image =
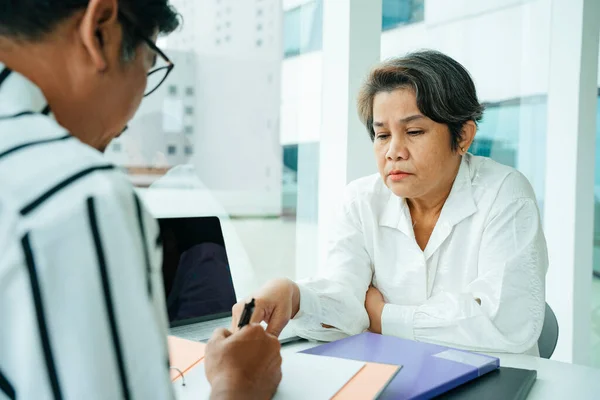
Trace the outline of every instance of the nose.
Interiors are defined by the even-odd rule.
[[[402,135],[392,135],[386,154],[386,158],[390,161],[406,160],[409,156],[408,148],[407,148],[405,140],[402,137]]]

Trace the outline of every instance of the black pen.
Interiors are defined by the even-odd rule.
[[[245,305],[240,320],[238,324],[238,328],[241,328],[249,324],[255,307],[255,300],[253,297],[250,302]]]

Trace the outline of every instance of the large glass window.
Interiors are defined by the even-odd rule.
[[[422,21],[424,20],[424,0],[383,0],[382,5],[382,30],[388,30],[399,26]]]
[[[318,173],[318,143],[301,137],[301,121],[314,119],[303,107],[292,104],[290,98],[297,98],[298,86],[307,67],[288,68],[281,52],[282,46],[287,56],[321,49],[322,27],[322,1],[310,1],[285,11],[280,0],[243,1],[231,0],[172,0],[173,4],[185,18],[183,28],[158,42],[175,64],[175,68],[163,86],[144,101],[128,130],[108,148],[106,157],[126,168],[155,217],[220,216],[233,277],[238,298],[245,297],[269,279],[284,276],[296,278],[296,255],[308,264],[317,257],[306,258],[306,254],[316,254],[316,242],[302,239],[302,235],[314,238],[316,230],[316,208]],[[317,95],[321,89],[318,79],[311,87]],[[318,116],[311,126],[319,127]],[[293,107],[282,107],[286,102]]]
[[[323,5],[322,0],[313,0],[284,12],[283,28],[284,40],[284,57],[290,57],[322,49],[322,25]]]
[[[284,10],[283,30],[284,38],[284,57],[291,57],[315,51],[322,50],[322,34],[323,0],[311,0],[288,10]],[[382,30],[389,30],[404,25],[424,21],[424,0],[382,0]]]
[[[540,95],[506,100],[487,104],[485,113],[470,151],[474,154],[489,157],[501,163],[521,170],[528,178],[534,189],[537,196],[540,209],[543,210],[543,199],[545,184],[545,160],[546,104],[546,96]]]

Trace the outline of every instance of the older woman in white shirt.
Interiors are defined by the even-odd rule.
[[[527,179],[515,169],[467,153],[475,135],[483,110],[468,72],[456,61],[438,52],[422,51],[383,63],[371,72],[359,96],[359,113],[371,137],[379,173],[355,181],[348,185],[324,270],[318,278],[296,284],[288,280],[272,281],[256,294],[255,321],[266,320],[270,331],[277,335],[290,318],[299,336],[320,340],[331,340],[368,331],[479,351],[538,354],[537,342],[543,325],[545,302],[545,275],[548,263],[546,246],[534,193]],[[234,307],[234,316],[240,315],[241,305]]]

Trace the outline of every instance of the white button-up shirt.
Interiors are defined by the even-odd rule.
[[[0,398],[39,399],[167,399],[173,396],[170,380],[166,340],[167,322],[161,269],[162,249],[158,239],[158,224],[145,210],[125,175],[105,160],[102,154],[71,136],[50,116],[46,101],[40,90],[22,76],[6,69],[0,63]]]
[[[384,184],[379,174],[353,181],[348,187],[328,253],[327,262],[320,276],[301,284],[301,310],[292,323],[297,333],[307,338],[329,340],[365,331],[369,326],[369,318],[364,305],[366,292],[371,283],[381,291],[386,303],[382,315],[382,334],[480,351],[538,354],[537,342],[543,325],[545,306],[545,276],[548,263],[546,246],[534,193],[527,179],[516,170],[488,159],[469,155],[464,156],[450,194],[424,251],[418,245],[415,238],[409,209],[405,200],[393,194]],[[321,324],[331,325],[333,329],[323,328]]]

